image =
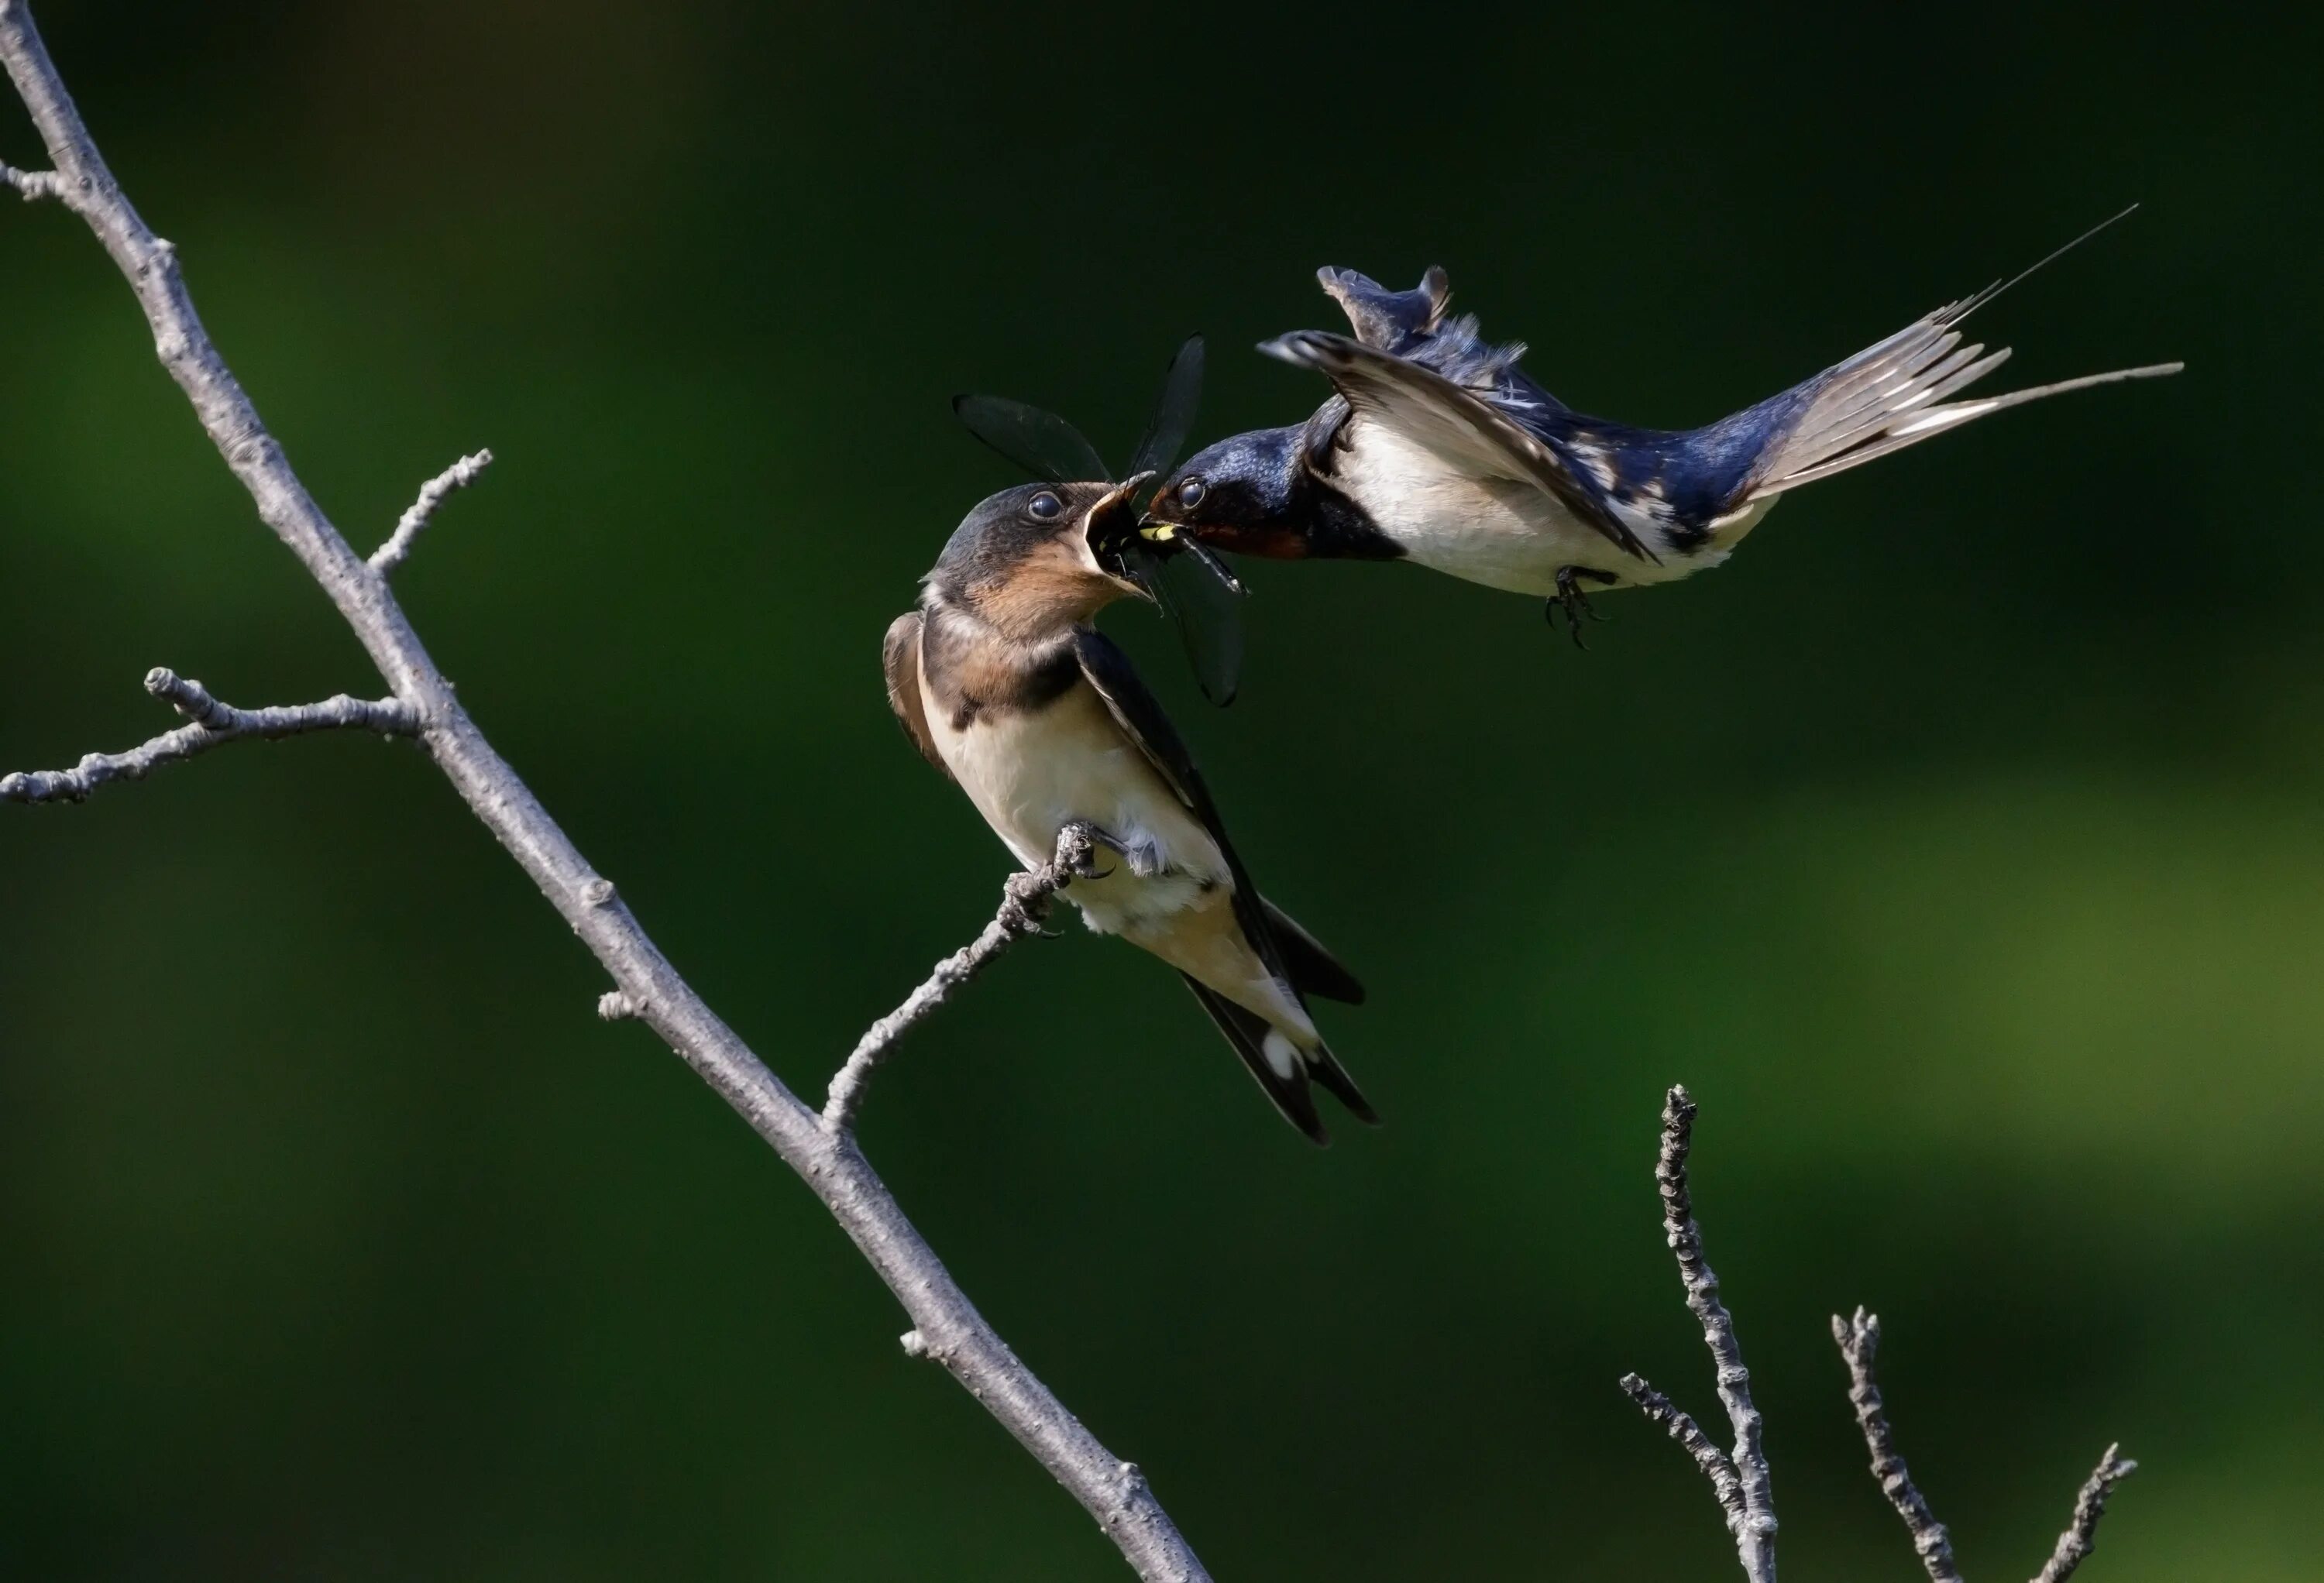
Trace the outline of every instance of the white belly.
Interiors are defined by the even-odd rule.
[[[1071,822],[1086,822],[1126,848],[1148,850],[1162,872],[1148,878],[1134,876],[1121,854],[1101,850],[1095,861],[1113,871],[1102,879],[1075,881],[1066,891],[1099,931],[1135,934],[1195,904],[1208,889],[1231,897],[1232,882],[1217,843],[1120,731],[1092,688],[1078,686],[1043,709],[988,715],[957,732],[938,711],[930,711],[929,724],[939,752],[978,810],[1021,862],[1033,868],[1051,861],[1059,830]]]
[[[1723,561],[1732,547],[1766,510],[1766,502],[1720,527],[1711,545],[1689,557],[1665,554],[1659,564],[1629,555],[1536,484],[1511,479],[1471,477],[1452,468],[1435,454],[1381,423],[1365,423],[1340,467],[1340,483],[1413,561],[1449,575],[1504,590],[1546,597],[1555,593],[1558,571],[1570,566],[1597,572],[1614,581],[1587,581],[1584,590],[1670,582]],[[1633,530],[1649,547],[1661,541],[1654,520],[1642,512],[1627,512]]]
[[[1120,729],[1093,689],[1082,685],[1038,712],[993,714],[956,731],[940,710],[927,711],[929,732],[947,767],[987,822],[1027,868],[1050,862],[1061,827],[1084,821],[1126,848],[1145,850],[1161,871],[1139,876],[1121,853],[1102,849],[1093,855],[1102,878],[1074,879],[1062,894],[1079,907],[1092,930],[1123,936],[1264,1017],[1304,1047],[1315,1040],[1314,1027],[1293,994],[1268,971],[1248,942],[1234,912],[1235,884],[1217,842]]]

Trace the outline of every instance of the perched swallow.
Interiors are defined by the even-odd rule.
[[[918,609],[891,624],[883,645],[887,693],[898,720],[926,759],[957,782],[1003,842],[1028,867],[1049,862],[1062,830],[1078,824],[1100,848],[1096,860],[1064,888],[1093,931],[1120,935],[1176,967],[1278,1110],[1316,1143],[1327,1141],[1308,1084],[1317,1081],[1363,1121],[1378,1118],[1315,1028],[1306,994],[1360,1004],[1363,988],[1320,943],[1257,893],[1230,842],[1215,804],[1185,746],[1120,650],[1089,624],[1101,608],[1124,595],[1145,597],[1122,555],[1138,538],[1137,493],[1152,474],[1121,483],[1032,483],[991,496],[965,517],[925,581]]]
[[[2178,373],[2180,363],[2112,371],[1978,400],[1948,400],[2010,355],[1962,343],[1961,322],[2034,270],[1925,315],[1903,330],[1785,391],[1704,428],[1682,432],[1642,428],[1586,416],[1560,403],[1517,367],[1525,345],[1486,343],[1473,316],[1448,317],[1450,289],[1443,270],[1432,267],[1414,291],[1390,292],[1359,272],[1324,268],[1318,279],[1348,314],[1355,337],[1304,330],[1262,345],[1263,353],[1324,373],[1338,392],[1303,424],[1237,435],[1195,455],[1157,490],[1142,529],[1150,538],[1183,535],[1220,548],[1268,557],[1406,558],[1485,585],[1549,597],[1545,612],[1577,623],[1590,607],[1582,584],[1606,588],[1668,583],[1723,561],[1783,493],[2010,407],[2096,385]]]

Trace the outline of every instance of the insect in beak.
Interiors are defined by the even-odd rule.
[[[1137,492],[1155,475],[1150,469],[1116,485],[1092,505],[1084,518],[1084,538],[1092,556],[1103,574],[1135,595],[1152,603],[1160,603],[1147,564],[1150,554],[1141,540],[1142,528],[1132,502]]]

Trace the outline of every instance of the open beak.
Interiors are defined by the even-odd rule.
[[[1114,486],[1091,506],[1084,518],[1084,540],[1102,572],[1131,594],[1158,603],[1157,592],[1150,584],[1144,563],[1143,525],[1134,497],[1156,475],[1150,469]]]

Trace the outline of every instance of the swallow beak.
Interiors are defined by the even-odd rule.
[[[1154,603],[1158,596],[1142,574],[1143,523],[1134,497],[1156,475],[1150,469],[1114,486],[1091,506],[1084,518],[1084,540],[1101,572],[1126,592]]]

